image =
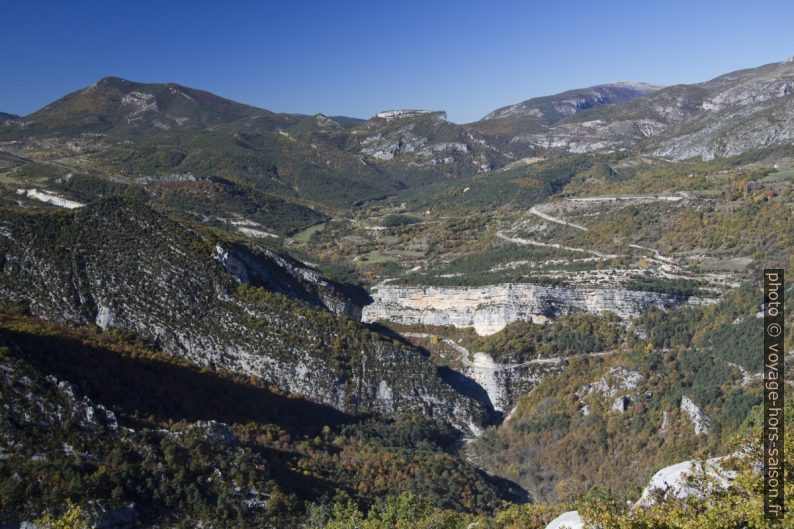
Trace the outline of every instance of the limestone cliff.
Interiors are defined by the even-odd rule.
[[[403,324],[450,325],[457,327],[472,327],[479,335],[488,335],[500,331],[509,323],[515,321],[528,321],[543,323],[559,315],[580,311],[592,313],[612,312],[624,319],[631,318],[652,307],[670,307],[691,301],[678,297],[661,293],[628,290],[623,288],[573,287],[507,283],[498,285],[471,288],[461,287],[425,287],[382,284],[372,291],[373,303],[364,307],[362,317],[364,322],[391,321]]]

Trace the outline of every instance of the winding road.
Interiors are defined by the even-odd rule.
[[[616,196],[572,198],[566,200],[574,202],[598,202],[626,200],[658,200],[676,202],[686,197],[677,195],[665,196],[614,195]],[[519,244],[549,247],[577,252],[581,252],[605,258],[615,258],[621,255],[604,254],[593,250],[569,247],[557,244],[548,243],[508,236],[500,231],[496,235],[505,240]],[[539,210],[537,206],[532,206],[527,212],[544,220],[583,231],[587,232],[588,228],[545,213]],[[680,266],[675,260],[665,256],[657,249],[629,243],[629,247],[653,253],[653,259],[667,265]]]
[[[470,361],[470,351],[451,339],[428,333],[424,333],[406,332],[401,334],[405,337],[412,338],[422,338],[426,339],[435,338],[456,351],[458,354],[457,360],[461,362],[464,366],[471,369],[500,371],[517,369],[531,365],[541,365],[558,364],[567,359],[587,356],[594,357],[601,357],[619,352],[618,350],[601,351],[567,356],[563,357],[537,358],[523,362],[510,364],[502,364],[494,362],[487,353],[474,353],[475,361]],[[478,355],[484,355],[491,361],[483,362],[476,362]]]
[[[556,243],[545,243],[531,239],[527,239],[515,237],[511,237],[505,234],[501,231],[497,231],[496,236],[502,239],[516,244],[537,246],[540,247],[546,247],[593,255],[602,258],[614,258],[619,257],[619,255],[613,254],[605,254],[597,251],[561,245]]]

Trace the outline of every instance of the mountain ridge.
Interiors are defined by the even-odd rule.
[[[219,367],[238,374],[258,376],[282,388],[350,413],[381,413],[388,417],[416,413],[441,417],[463,430],[476,431],[490,420],[488,407],[452,388],[418,349],[394,342],[356,322],[364,294],[354,295],[292,258],[208,238],[132,199],[110,198],[70,212],[23,213],[0,210],[0,251],[3,273],[0,291],[7,303],[22,307],[23,311],[51,321],[122,329],[147,337],[168,353],[198,366]]]
[[[613,104],[646,95],[664,87],[650,83],[631,81],[617,81],[619,82],[599,84],[587,87],[568,90],[551,95],[531,98],[518,103],[501,107],[489,113],[478,121],[484,121],[512,116],[517,114],[526,116],[533,115],[533,111],[542,112],[538,105],[551,103],[552,105],[567,106],[565,110],[559,108],[555,109],[562,114],[572,113],[596,106]]]
[[[291,175],[281,195],[307,192],[298,179],[298,173],[341,183],[352,178],[360,196],[370,199],[386,196],[397,190],[444,178],[453,178],[491,171],[526,157],[548,157],[560,154],[638,148],[648,154],[669,158],[732,156],[753,148],[788,142],[793,135],[785,125],[794,115],[791,93],[794,88],[794,63],[785,61],[727,73],[697,84],[664,86],[624,81],[571,90],[498,108],[478,121],[461,125],[449,122],[444,112],[412,109],[380,111],[368,119],[280,113],[237,102],[203,91],[174,83],[156,84],[139,83],[109,76],[85,88],[75,91],[24,117],[5,120],[0,139],[43,138],[53,134],[69,137],[96,135],[102,151],[118,151],[107,165],[117,167],[121,157],[129,170],[159,173],[220,169],[216,160],[206,167],[199,154],[175,147],[174,143],[229,143],[224,152],[234,148],[235,167],[220,176],[229,177],[244,171],[259,179],[268,174]],[[148,137],[160,137],[159,146],[147,144]]]

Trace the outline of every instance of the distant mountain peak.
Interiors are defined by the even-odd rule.
[[[49,133],[56,131],[103,133],[113,131],[122,135],[127,134],[132,127],[138,130],[147,129],[152,131],[229,126],[233,123],[263,130],[272,130],[276,127],[293,125],[297,118],[284,115],[276,115],[268,111],[226,99],[206,91],[192,88],[175,83],[141,83],[113,76],[107,76],[80,90],[66,95],[28,116],[33,125],[26,130],[28,134]]]
[[[135,82],[125,79],[119,77],[111,76],[107,76],[98,80],[92,84],[85,88],[87,90],[100,87],[103,88],[126,88],[140,84]]]
[[[622,102],[654,92],[663,87],[649,83],[625,80],[611,83],[570,90],[549,96],[540,97],[529,99],[519,103],[500,108],[486,115],[482,120],[490,120],[511,117],[541,119],[551,124],[566,116],[594,107]]]

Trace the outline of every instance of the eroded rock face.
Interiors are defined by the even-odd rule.
[[[672,307],[688,301],[671,295],[614,288],[587,288],[508,283],[499,285],[472,288],[462,287],[424,287],[381,284],[373,292],[373,303],[364,307],[361,319],[366,322],[389,321],[403,324],[450,325],[457,327],[472,327],[479,335],[488,335],[500,331],[509,323],[516,321],[530,321],[536,323],[543,323],[560,315],[581,311],[592,313],[612,312],[624,319],[632,318],[652,307]]]
[[[681,400],[680,409],[687,414],[694,428],[696,435],[708,434],[711,424],[711,420],[688,396],[683,396]]]
[[[556,359],[550,359],[546,361],[526,362],[518,364],[505,364],[497,363],[488,353],[478,352],[473,355],[473,361],[466,363],[466,374],[479,385],[487,393],[491,406],[498,412],[506,413],[515,406],[517,398],[530,390],[538,383],[552,373],[557,372],[563,368],[563,364]]]
[[[0,394],[6,416],[17,426],[34,425],[56,427],[65,421],[85,430],[115,432],[120,428],[115,413],[102,405],[79,393],[73,385],[50,374],[42,380],[35,380],[29,371],[12,361],[8,361],[0,365],[2,380],[0,387]],[[10,429],[4,426],[0,431],[0,440],[13,444],[14,439],[4,439],[9,433]],[[45,401],[38,396],[43,389],[51,398]]]
[[[616,149],[628,144],[632,144],[657,135],[666,129],[665,123],[653,119],[644,118],[636,120],[610,121],[599,119],[574,123],[561,123],[548,132],[518,135],[511,139],[511,143],[521,144],[548,149],[560,149],[576,153],[583,153],[606,149]]]
[[[789,142],[794,136],[790,123],[794,113],[794,66],[788,61],[724,75],[700,85],[706,89],[706,95],[702,100],[699,107],[693,108],[686,123],[671,129],[654,153],[676,159],[699,157],[705,160],[736,155],[753,148]]]
[[[594,393],[604,400],[612,399],[611,410],[614,412],[623,413],[628,410],[633,401],[639,400],[637,396],[633,394],[644,377],[638,372],[627,369],[621,366],[614,366],[600,379],[592,383],[584,385],[576,391],[575,395],[582,404],[581,413],[586,416],[590,413],[587,398]]]
[[[675,499],[681,500],[691,497],[701,497],[705,494],[712,493],[717,489],[727,489],[737,477],[737,472],[724,468],[723,464],[736,455],[731,456],[716,457],[703,461],[685,461],[662,468],[654,475],[643,491],[639,500],[634,504],[634,508],[648,508],[657,503],[657,499],[664,501]],[[570,511],[562,514],[547,525],[545,529],[582,529],[585,525],[578,511]],[[691,482],[692,477],[705,477],[710,480],[705,486],[701,483]]]

